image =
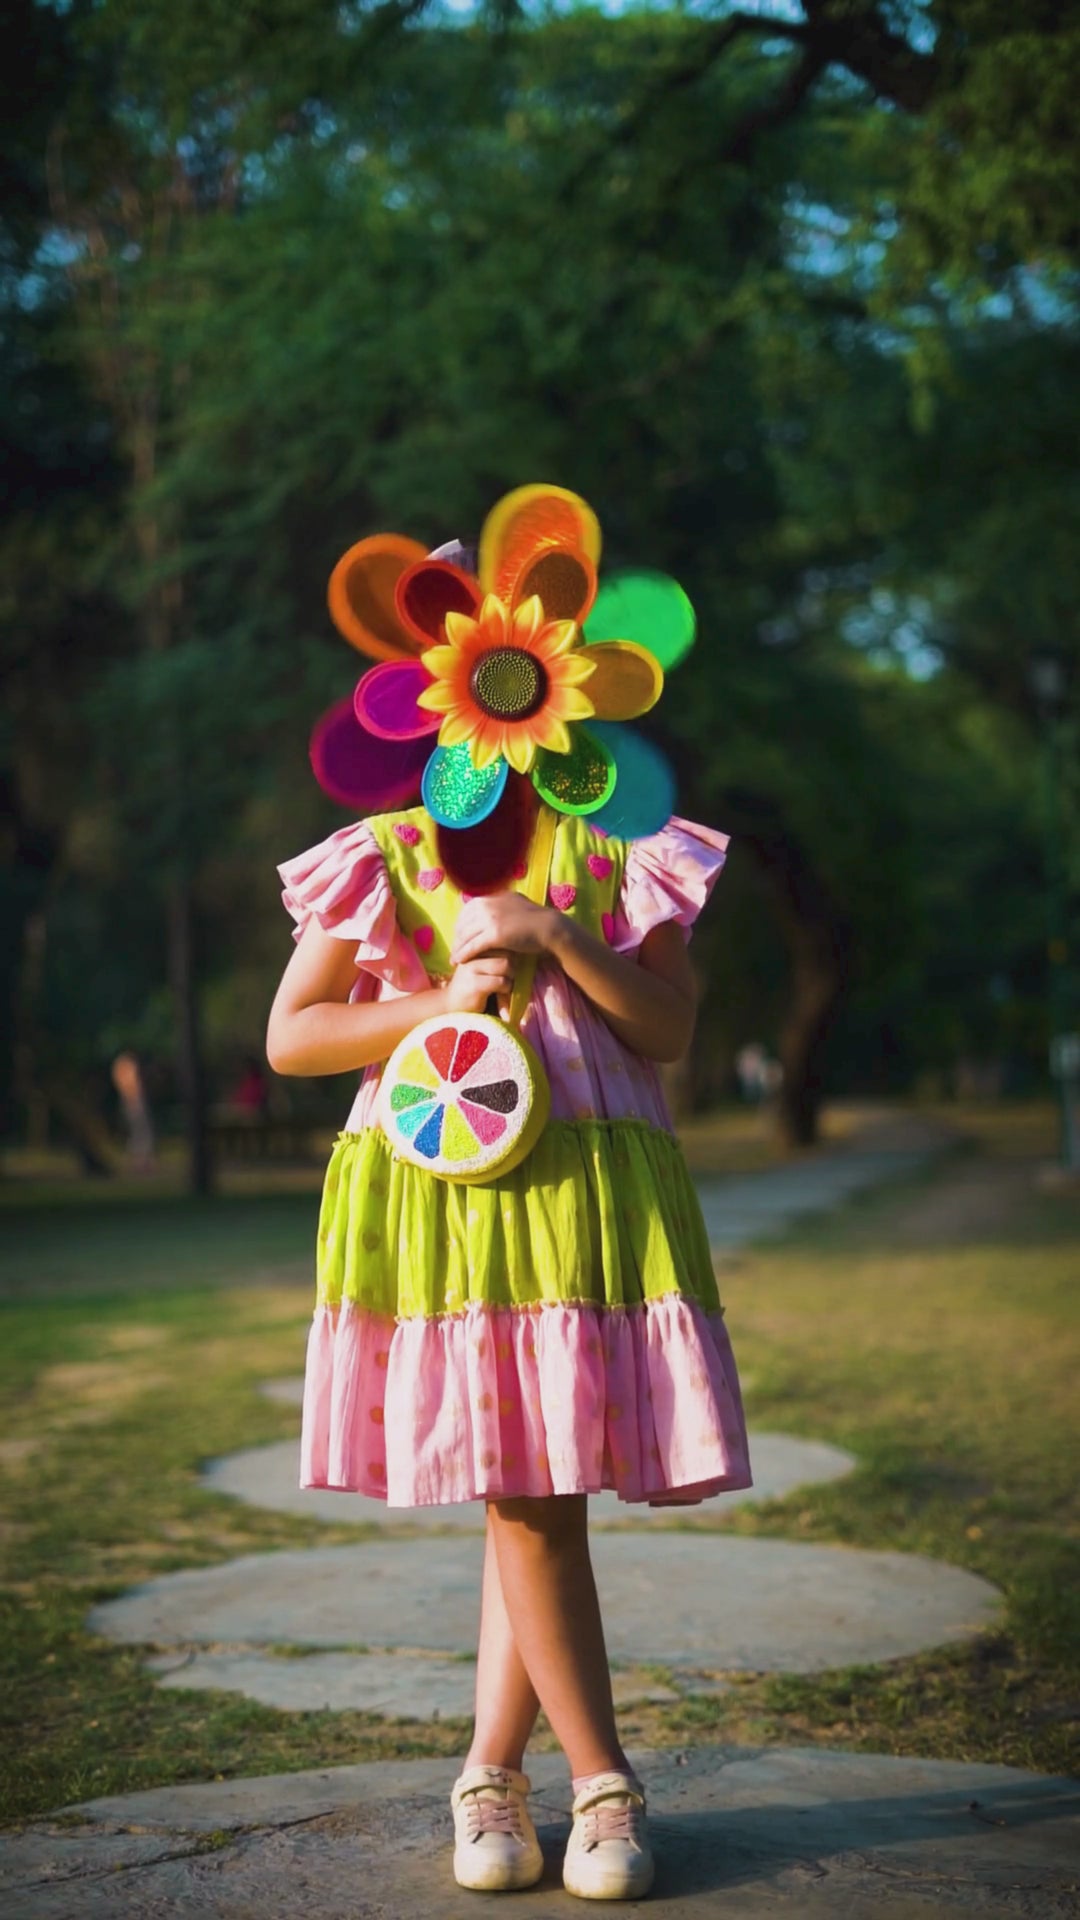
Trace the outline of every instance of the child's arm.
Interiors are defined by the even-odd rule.
[[[679,927],[670,921],[648,932],[635,959],[619,955],[560,911],[537,905],[516,893],[503,893],[468,902],[459,916],[451,960],[457,964],[470,963],[491,949],[551,955],[595,1006],[613,1032],[631,1049],[659,1063],[679,1059],[691,1043],[696,1012],[696,983]]]
[[[311,1077],[356,1070],[387,1058],[401,1039],[423,1019],[449,1011],[482,1011],[490,994],[507,992],[512,984],[512,972],[507,953],[492,953],[459,966],[444,988],[432,988],[382,1001],[349,1004],[349,997],[358,973],[353,944],[327,934],[313,917],[308,924],[288,964],[273,1003],[267,1030],[267,1058],[278,1074]]]

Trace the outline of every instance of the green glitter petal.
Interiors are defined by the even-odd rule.
[[[480,771],[473,766],[468,741],[452,747],[437,747],[427,762],[422,781],[422,798],[427,811],[440,826],[459,829],[478,824],[492,813],[500,800],[508,778],[508,765],[501,756]]]
[[[693,645],[696,628],[694,612],[687,595],[674,579],[662,573],[642,570],[614,575],[602,585],[584,628],[586,640],[592,644],[617,638],[637,642],[651,651],[666,671],[677,665]]]
[[[570,728],[572,745],[569,754],[561,755],[542,748],[538,754],[532,773],[533,784],[546,802],[562,813],[579,816],[591,814],[604,805],[612,795],[616,780],[615,760],[609,749],[583,727],[575,725]]]

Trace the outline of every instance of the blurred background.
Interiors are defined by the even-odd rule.
[[[721,895],[693,947],[705,993],[699,1042],[673,1088],[684,1115],[766,1097],[788,1149],[813,1143],[825,1099],[1048,1097],[1069,1103],[1080,980],[1070,940],[1080,894],[1080,546],[1078,282],[1080,7],[1043,0],[748,0],[748,5],[438,5],[419,0],[9,0],[0,68],[0,386],[5,462],[0,537],[3,672],[0,1053],[0,1135],[9,1176],[65,1163],[102,1176],[167,1162],[202,1192],[229,1158],[296,1160],[346,1112],[342,1085],[276,1082],[262,1062],[264,1019],[291,944],[273,867],[346,820],[318,791],[306,760],[310,724],[361,670],[325,613],[325,580],[344,547],[372,531],[467,539],[506,489],[539,478],[581,491],[600,515],[607,567],[638,561],[673,572],[697,606],[700,638],[651,727],[680,770],[680,809],[735,836]]]

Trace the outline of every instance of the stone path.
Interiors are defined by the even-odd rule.
[[[811,1750],[698,1749],[633,1755],[649,1789],[658,1871],[655,1893],[644,1908],[607,1904],[603,1912],[644,1914],[654,1920],[749,1920],[782,1914],[822,1920],[930,1920],[930,1916],[980,1914],[991,1920],[1052,1920],[1079,1913],[1080,1795],[1075,1784],[1009,1769]],[[448,1794],[456,1767],[446,1760],[377,1764],[131,1794],[73,1809],[60,1825],[44,1820],[0,1842],[0,1903],[13,1920],[327,1920],[463,1920],[505,1914],[524,1920],[581,1920],[583,1906],[562,1891],[559,1870],[570,1797],[562,1760],[540,1755],[531,1763],[536,1817],[546,1857],[545,1879],[535,1890],[506,1896],[465,1894],[455,1888],[450,1873]]]
[[[303,1491],[299,1486],[299,1443],[289,1440],[240,1451],[210,1463],[201,1478],[208,1490],[230,1495],[254,1507],[320,1518],[336,1524],[358,1524],[403,1530],[484,1532],[485,1510],[481,1502],[412,1509],[391,1509],[382,1501],[361,1495],[326,1491]],[[622,1503],[612,1491],[590,1497],[590,1524],[594,1529],[711,1526],[730,1505],[781,1499],[802,1486],[832,1482],[852,1472],[857,1464],[853,1455],[832,1445],[781,1434],[755,1432],[752,1436],[754,1487],[699,1506],[677,1510]],[[266,1383],[277,1390],[273,1397],[284,1399],[283,1387],[299,1404],[302,1380]]]
[[[848,1143],[750,1175],[737,1178],[697,1176],[695,1182],[712,1248],[717,1252],[781,1235],[797,1220],[833,1210],[854,1196],[891,1181],[912,1177],[957,1142],[955,1130],[922,1116],[901,1114],[868,1120]]]
[[[456,1535],[432,1541],[369,1541],[359,1545],[253,1555],[218,1566],[162,1576],[91,1612],[90,1629],[114,1640],[164,1649],[215,1648],[167,1666],[162,1683],[172,1687],[216,1686],[240,1691],[264,1703],[299,1708],[325,1704],[341,1671],[340,1654],[353,1648],[349,1704],[407,1715],[426,1688],[410,1657],[370,1666],[372,1648],[468,1654],[476,1645],[482,1542],[474,1536]],[[919,1556],[725,1535],[663,1531],[647,1538],[628,1532],[599,1533],[592,1548],[610,1655],[615,1662],[686,1669],[685,1691],[708,1690],[716,1671],[814,1672],[845,1665],[886,1660],[967,1637],[995,1623],[998,1591],[973,1574]],[[448,1669],[437,1674],[443,1711],[471,1713],[472,1671],[462,1665],[457,1685]],[[265,1649],[336,1649],[323,1660]]]

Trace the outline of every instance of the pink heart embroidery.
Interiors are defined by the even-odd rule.
[[[613,870],[613,861],[610,857],[603,855],[589,854],[586,863],[589,871],[595,879],[600,880],[607,878]]]
[[[400,822],[393,827],[394,833],[403,844],[414,847],[421,839],[421,832],[416,826],[408,823]]]
[[[589,829],[595,836],[606,839],[608,836],[607,830],[598,825],[594,825]]]
[[[415,931],[413,937],[415,945],[419,951],[426,953],[431,950],[434,939],[434,928],[430,925],[421,925]]]
[[[559,883],[549,886],[549,898],[552,904],[561,911],[568,911],[573,905],[576,899],[577,888],[571,884]]]
[[[614,939],[615,925],[613,916],[607,912],[601,914],[602,932],[607,943],[612,944]]]
[[[421,872],[418,876],[419,885],[426,891],[431,892],[438,888],[442,883],[445,877],[443,868],[435,867]]]
[[[462,891],[460,897],[463,904],[469,902],[478,896],[466,891]]]

